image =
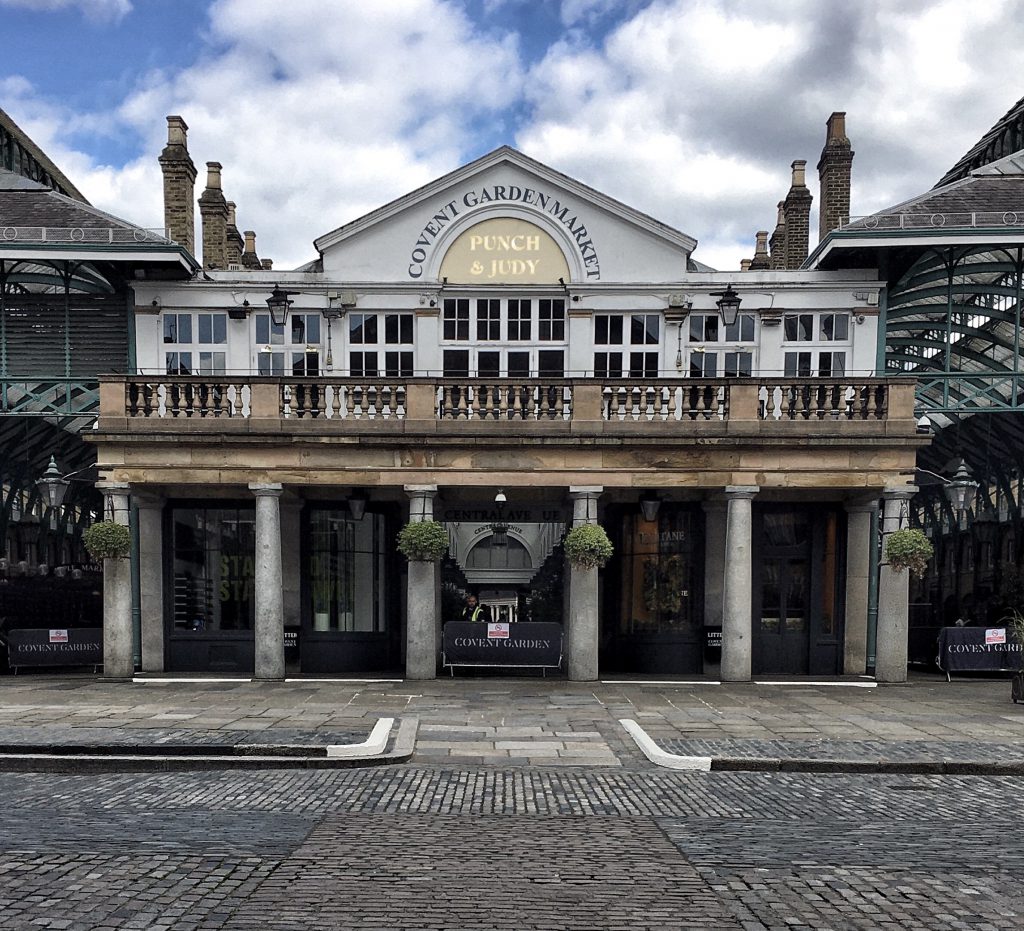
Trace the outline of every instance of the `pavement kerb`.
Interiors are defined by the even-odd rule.
[[[385,749],[395,722],[393,718],[379,718],[366,741],[356,744],[312,747],[256,745],[94,745],[7,745],[0,747],[0,772],[47,772],[70,773],[125,772],[237,769],[325,769],[370,767],[408,762],[413,754],[419,721],[415,715],[401,718],[390,752]]]
[[[660,747],[635,720],[620,719],[620,723],[648,759],[656,765],[676,770],[699,772],[764,772],[858,774],[1024,776],[1024,759],[1005,762],[924,759],[916,760],[796,758],[744,757],[720,756],[710,757],[673,754]]]

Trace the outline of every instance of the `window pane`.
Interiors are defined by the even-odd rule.
[[[529,352],[522,351],[508,352],[508,373],[510,377],[521,378],[525,378],[530,376],[530,356]]]
[[[560,350],[540,350],[538,357],[538,371],[539,377],[555,377],[560,378],[564,376],[564,353]]]
[[[211,343],[213,339],[212,326],[212,316],[208,314],[200,314],[198,317],[198,330],[199,342],[207,344]]]
[[[500,353],[496,351],[487,351],[478,353],[477,373],[481,377],[500,377]]]
[[[468,350],[444,350],[443,357],[443,373],[445,377],[468,377],[469,373],[469,355]]]
[[[183,343],[191,343],[193,339],[192,332],[192,316],[189,314],[178,314],[178,342]]]
[[[258,314],[255,321],[256,331],[256,342],[259,344],[265,344],[269,343],[269,316],[265,314]]]

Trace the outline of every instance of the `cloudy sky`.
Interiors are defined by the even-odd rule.
[[[697,259],[728,270],[753,251],[754,231],[774,225],[776,203],[787,192],[791,160],[818,161],[828,114],[844,109],[855,150],[853,214],[866,214],[929,188],[1024,92],[1024,0],[544,0],[0,0],[0,106],[38,142],[94,204],[146,226],[163,226],[158,155],[166,139],[166,114],[182,114],[189,125],[190,150],[204,182],[203,162],[223,162],[225,194],[239,204],[239,226],[257,230],[258,251],[286,269],[314,257],[312,239],[504,143],[697,237]]]

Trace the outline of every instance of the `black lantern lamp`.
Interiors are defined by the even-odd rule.
[[[661,504],[661,500],[657,495],[652,492],[647,492],[641,496],[640,501],[641,511],[646,522],[656,522]]]
[[[48,506],[53,509],[59,508],[63,502],[70,482],[61,474],[53,455],[51,456],[48,466],[42,477],[36,483],[41,495]]]
[[[958,514],[963,514],[972,507],[978,487],[978,482],[972,480],[965,462],[962,458],[951,481],[946,479],[945,492],[950,503]]]
[[[368,500],[364,494],[360,493],[353,493],[348,499],[348,506],[351,517],[356,521],[361,521],[365,513]]]
[[[737,320],[741,299],[730,283],[724,292],[712,292],[711,296],[720,298],[715,302],[725,326],[731,326],[735,324]]]
[[[504,518],[504,506],[507,500],[503,490],[499,490],[494,500],[497,508],[497,513],[495,519],[491,522],[490,527],[492,532],[491,543],[491,547],[502,547],[507,546],[509,525]]]
[[[280,289],[276,283],[270,296],[266,299],[272,323],[276,326],[283,327],[286,323],[290,307],[293,302],[289,299],[289,295],[295,292],[290,292]]]

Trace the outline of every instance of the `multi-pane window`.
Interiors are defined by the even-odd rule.
[[[718,355],[716,352],[694,351],[690,355],[690,364],[689,373],[691,377],[704,378],[712,378],[717,376],[718,362]]]
[[[500,301],[496,299],[477,299],[477,339],[481,341],[500,340]]]
[[[732,324],[725,326],[717,314],[693,314],[689,319],[691,343],[720,342],[732,342],[753,343],[755,338],[755,314],[740,314]]]
[[[565,299],[540,299],[538,303],[539,337],[540,341],[560,341],[565,339]]]
[[[165,369],[168,374],[189,375],[193,374],[208,375],[224,374],[226,367],[226,351],[210,347],[227,345],[227,317],[225,313],[208,312],[203,313],[169,313],[163,315],[163,343],[168,347],[165,353]]]
[[[733,351],[724,353],[724,362],[723,375],[728,378],[745,377],[752,377],[752,361],[753,357],[751,352]]]
[[[348,315],[349,335],[349,372],[352,376],[370,378],[382,375],[389,377],[407,377],[413,375],[413,359],[414,319],[411,313],[353,313]]]
[[[413,373],[414,356],[413,349],[413,315],[408,313],[385,314],[385,343],[388,348],[384,352],[385,359],[384,374],[388,377],[411,377]]]
[[[620,349],[596,349],[594,355],[594,372],[596,377],[618,378],[626,374],[632,378],[656,378],[659,370],[659,351],[639,348],[658,345],[660,337],[661,317],[655,314],[634,314],[629,316],[627,329],[625,314],[597,314],[594,318],[594,347],[624,347]],[[624,363],[629,364],[624,374]]]
[[[785,314],[784,319],[784,342],[789,343],[812,343],[806,349],[785,351],[784,356],[784,372],[787,377],[841,377],[846,373],[847,353],[834,347],[836,343],[850,343],[850,314],[846,312],[818,312],[813,313]],[[813,343],[821,344],[821,348],[814,348]]]
[[[531,339],[532,305],[531,299],[509,299],[508,306],[507,338],[511,341],[527,341]]]
[[[470,303],[468,299],[460,299],[445,298],[443,309],[443,338],[447,340],[468,340],[470,332]]]
[[[317,313],[292,313],[285,325],[275,325],[268,314],[257,314],[255,323],[258,354],[257,368],[260,375],[280,376],[286,374],[302,377],[316,376],[320,374],[321,315]]]

